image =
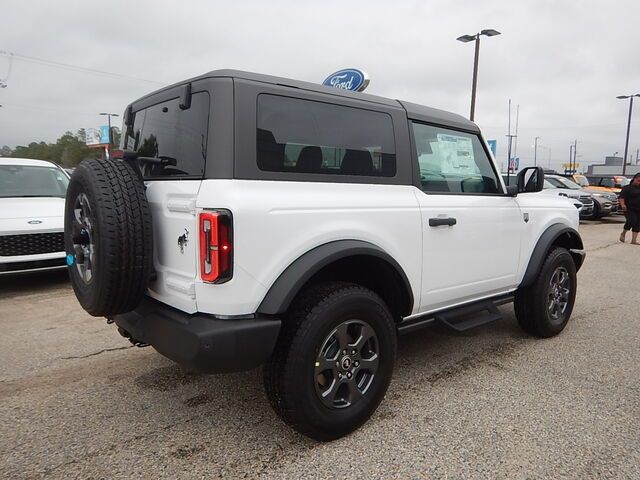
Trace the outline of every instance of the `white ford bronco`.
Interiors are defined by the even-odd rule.
[[[65,247],[74,291],[82,307],[93,316],[104,316],[136,345],[151,345],[161,354],[191,369],[209,373],[242,371],[263,365],[265,389],[276,413],[297,430],[319,440],[335,439],[356,429],[370,417],[385,395],[392,376],[398,335],[438,322],[459,332],[501,318],[498,306],[513,301],[518,324],[529,334],[546,338],[561,333],[571,316],[577,287],[576,274],[585,256],[578,228],[578,212],[568,199],[535,193],[543,189],[544,175],[540,167],[520,171],[517,184],[505,187],[477,126],[460,116],[420,105],[288,79],[221,69],[160,90],[131,103],[126,109],[119,159],[85,161],[73,172],[67,194],[65,218]]]

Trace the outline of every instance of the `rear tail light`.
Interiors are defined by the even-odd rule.
[[[223,283],[231,279],[233,272],[232,215],[228,210],[203,211],[199,216],[200,264],[200,275],[202,280],[209,283]]]

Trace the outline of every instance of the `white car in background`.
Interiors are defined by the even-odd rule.
[[[66,191],[70,177],[64,170],[52,162],[41,160],[10,158],[0,158],[0,275],[19,272],[56,269],[66,267],[63,231],[64,227],[64,209]]]
[[[562,190],[559,189],[549,181],[545,174],[544,186],[543,190],[537,193],[542,194],[567,197],[576,208],[578,210],[581,217],[582,218],[585,205],[580,199],[573,196],[563,195]],[[502,176],[505,185],[517,185],[517,174],[512,174],[508,175],[503,173]],[[591,213],[593,209],[593,203],[591,203]]]

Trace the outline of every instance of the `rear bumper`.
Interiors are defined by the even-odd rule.
[[[272,353],[280,330],[281,323],[279,319],[268,317],[233,319],[221,319],[210,315],[200,314],[191,315],[150,299],[146,297],[135,310],[126,314],[116,315],[113,319],[118,326],[123,329],[135,339],[153,346],[159,353],[184,366],[206,373],[217,373],[241,371],[256,368],[267,360]]]

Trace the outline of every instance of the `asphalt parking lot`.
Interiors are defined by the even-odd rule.
[[[11,478],[473,478],[640,478],[640,310],[637,303],[640,280],[640,247],[618,243],[620,218],[582,224],[588,257],[579,275],[578,298],[572,319],[562,336],[540,341],[525,336],[517,326],[511,306],[506,307],[504,320],[459,335],[436,326],[400,339],[395,375],[385,400],[368,424],[350,436],[328,444],[314,442],[293,432],[274,415],[263,392],[260,372],[207,376],[184,371],[149,348],[134,348],[103,320],[90,317],[78,305],[64,273],[31,275],[0,279],[0,478]]]

